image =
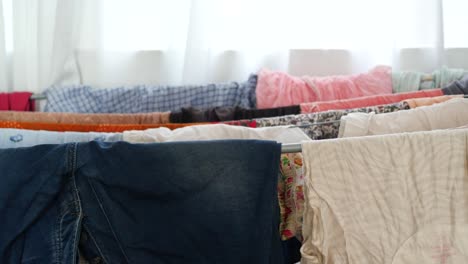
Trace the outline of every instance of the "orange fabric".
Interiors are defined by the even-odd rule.
[[[114,133],[126,131],[131,130],[143,130],[153,128],[166,127],[170,129],[174,129],[188,126],[197,125],[210,124],[208,123],[194,123],[176,124],[172,123],[160,124],[65,124],[43,123],[18,122],[14,121],[0,121],[0,128],[14,128],[19,129],[40,130],[57,131],[94,132],[105,132]]]
[[[331,110],[340,110],[358,108],[389,104],[396,103],[400,102],[406,99],[414,98],[429,97],[442,96],[443,94],[442,89],[434,89],[430,90],[424,90],[412,92],[402,93],[383,95],[369,96],[343,100],[327,101],[318,102],[310,103],[305,103],[300,105],[301,109],[301,113],[309,113],[326,111]]]
[[[444,96],[431,97],[417,98],[403,100],[411,107],[409,108],[415,108],[423,106],[427,106],[435,104],[444,102],[454,98],[462,98],[465,96],[463,95],[448,95]]]
[[[107,114],[83,113],[66,113],[44,112],[28,112],[6,111],[0,111],[0,121],[8,121],[27,122],[42,123],[75,124],[156,124],[169,123],[170,112],[152,113],[122,114],[113,113]]]

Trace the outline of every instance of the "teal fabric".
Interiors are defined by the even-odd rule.
[[[424,73],[418,72],[393,72],[392,75],[393,92],[396,93],[408,92],[415,91],[419,90],[420,85],[422,76],[424,75]]]
[[[433,74],[434,82],[434,87],[432,88],[441,88],[446,86],[455,81],[462,79],[468,72],[463,69],[450,69],[446,67],[441,68],[443,69],[434,72]]]
[[[395,93],[408,92],[420,90],[439,88],[444,87],[453,82],[461,79],[464,75],[468,74],[468,71],[463,69],[451,69],[445,66],[440,69],[434,71],[430,74],[419,72],[392,72],[393,92]],[[428,75],[432,76],[432,81],[421,81],[422,77]]]

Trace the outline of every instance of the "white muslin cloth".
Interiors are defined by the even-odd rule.
[[[280,143],[298,143],[311,140],[300,128],[291,128],[287,126],[282,126],[258,128],[253,128],[220,124],[215,124],[211,125],[199,125],[180,128],[172,130],[163,127],[154,129],[149,129],[141,131],[127,131],[123,132],[123,140],[128,142],[135,143],[169,142],[176,141],[209,140],[238,139],[249,139],[270,140],[274,140]]]
[[[305,209],[303,227],[302,263],[351,264],[391,264],[440,263],[449,264],[468,263],[468,168],[467,157],[468,129],[457,129],[363,137],[306,142],[302,145],[305,170]]]
[[[466,125],[468,125],[468,99],[460,98],[456,98],[445,102],[432,105],[419,107],[414,109],[381,114],[369,113],[351,113],[341,118],[339,137],[357,137],[361,136],[389,134],[406,132],[425,131],[454,128]]]

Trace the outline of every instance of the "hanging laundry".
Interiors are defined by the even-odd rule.
[[[302,229],[304,206],[304,194],[303,189],[304,183],[303,160],[302,153],[290,153],[286,154],[282,154],[280,160],[280,174],[281,178],[278,185],[278,193],[281,213],[280,230],[281,236],[284,241],[291,238],[295,238],[302,242]]]
[[[432,130],[454,128],[468,124],[468,100],[461,98],[456,98],[445,102],[428,106],[424,106],[405,111],[400,111],[392,113],[379,114],[369,113],[351,113],[341,118],[339,137],[356,137],[372,135],[377,135]]]
[[[151,128],[165,127],[173,129],[194,125],[201,125],[205,123],[196,123],[174,124],[170,123],[162,124],[65,124],[43,123],[26,122],[6,121],[0,121],[0,128],[13,128],[22,129],[37,130],[60,131],[89,132],[108,132],[112,133],[121,132],[129,130],[143,130]]]
[[[96,114],[74,113],[64,113],[42,112],[37,112],[31,113],[10,111],[8,112],[0,112],[0,121],[14,121],[21,122],[44,123],[67,124],[158,124],[169,123],[170,112],[154,113],[124,114]]]
[[[121,133],[95,133],[91,132],[87,133],[73,132],[62,132],[42,131],[18,129],[10,129],[0,128],[0,148],[8,148],[29,147],[44,144],[60,144],[76,142],[87,142],[95,140],[106,142],[113,142],[122,141],[123,137]]]
[[[32,93],[28,92],[14,92],[10,93],[0,93],[0,111],[34,111],[34,101],[30,100]]]
[[[404,103],[397,103],[393,104],[351,109],[330,111],[321,112],[306,114],[284,116],[280,117],[256,119],[255,120],[257,127],[279,126],[292,125],[300,126],[303,131],[312,139],[316,140],[323,139],[337,138],[338,136],[341,118],[349,113],[358,112],[362,112],[367,113],[371,112],[380,113],[386,113],[410,109],[408,104]]]
[[[150,129],[138,131],[123,131],[123,140],[128,142],[137,143],[171,142],[176,141],[207,140],[238,139],[247,139],[274,140],[283,143],[297,143],[306,140],[311,140],[300,128],[292,128],[285,126],[258,128],[252,128],[237,126],[233,126],[222,124],[210,124],[212,125],[189,126],[173,130],[163,127],[154,129]]]
[[[120,87],[105,89],[95,89],[90,86],[80,85],[63,87],[59,86],[54,86],[46,90],[47,103],[44,110],[48,112],[104,113],[131,113],[175,111],[183,107],[190,107],[207,108],[221,106],[239,106],[245,108],[251,108],[255,107],[255,96],[256,76],[251,76],[248,81],[240,83],[236,82],[204,85],[180,86],[147,86],[143,85],[131,87]]]
[[[0,217],[0,263],[20,263],[26,261],[37,263],[75,263],[79,248],[84,259],[106,263],[216,263],[237,264],[241,263],[284,264],[278,229],[279,217],[277,194],[278,165],[281,149],[280,144],[269,141],[245,140],[207,141],[153,144],[105,143],[101,142],[55,145],[42,145],[29,148],[0,149],[0,212],[9,217]]]
[[[417,263],[468,263],[468,207],[466,203],[468,195],[468,172],[466,168],[468,153],[468,130],[453,130],[397,134],[391,135],[305,142],[302,146],[306,174],[305,184],[306,200],[303,230],[304,242],[301,248],[303,264],[329,263],[368,264]]]
[[[408,104],[411,108],[415,108],[423,106],[427,106],[447,101],[451,99],[458,98],[463,98],[463,95],[447,95],[445,96],[428,97],[420,98],[405,99],[404,102]]]
[[[412,92],[395,94],[385,95],[368,96],[364,97],[344,100],[340,100],[321,102],[309,103],[305,103],[301,104],[301,113],[309,113],[325,111],[330,110],[335,110],[357,108],[388,104],[396,103],[406,99],[414,98],[427,97],[431,97],[444,95],[441,89],[432,89],[434,90],[429,90]]]
[[[463,69],[450,69],[446,67],[442,67],[440,70],[436,70],[433,74],[432,73],[434,82],[433,88],[441,88],[446,86],[453,82],[461,79],[466,75],[468,74],[468,71],[467,71]]]
[[[122,140],[133,143],[144,143],[203,140],[242,139],[250,139],[273,140],[282,143],[297,143],[311,139],[298,128],[291,128],[288,126],[282,126],[258,128],[239,127],[226,125],[217,124],[213,125],[193,126],[172,130],[165,128],[150,129],[142,131],[124,131]],[[302,180],[302,159],[300,153],[296,154],[284,154],[281,156],[280,169],[280,178],[278,182],[278,198],[280,206],[281,218],[279,231],[284,241],[295,236],[301,240],[301,230],[302,222],[301,220],[303,203]]]
[[[299,104],[295,106],[291,106],[265,109],[246,109],[239,107],[217,107],[208,109],[188,108],[183,108],[178,111],[170,112],[170,123],[182,123],[205,122],[215,122],[237,120],[241,120],[257,118],[279,116],[295,114],[300,114],[300,109]]]
[[[392,72],[392,81],[393,93],[399,93],[415,91],[421,90],[420,88],[423,76],[426,76],[426,74],[422,72]]]
[[[468,75],[465,76],[465,77],[458,81],[455,81],[450,84],[446,86],[442,89],[443,93],[447,95],[452,95],[459,94],[468,95]]]
[[[259,72],[256,91],[257,105],[258,108],[269,108],[296,105],[308,102],[327,101],[383,94],[392,94],[391,68],[386,66],[379,66],[366,73],[353,75],[314,77],[309,76],[295,77],[282,72],[275,72],[264,69]]]
[[[435,71],[431,74],[428,74],[420,72],[392,72],[392,78],[393,92],[396,93],[406,92],[429,89],[441,88],[451,83],[460,79],[468,73],[465,69],[450,69],[446,67],[442,67],[441,69]],[[424,80],[423,77],[430,77],[431,80]]]
[[[230,121],[220,122],[219,123],[230,125],[237,126],[249,127],[252,128],[256,128],[257,126],[256,121],[254,120],[238,120],[234,121]],[[218,122],[212,122],[214,123],[218,123]]]

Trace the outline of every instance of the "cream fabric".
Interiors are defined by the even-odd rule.
[[[134,143],[168,142],[173,141],[200,140],[244,139],[274,140],[281,143],[299,143],[302,141],[312,140],[299,128],[290,128],[287,126],[283,126],[259,128],[252,128],[219,124],[212,125],[206,125],[190,126],[173,130],[163,127],[154,129],[150,129],[142,131],[127,131],[123,133],[123,140]]]
[[[461,126],[468,125],[468,99],[458,98],[429,106],[424,106],[409,110],[395,112],[382,114],[368,113],[351,113],[346,116],[341,118],[339,137],[356,137],[360,136],[390,134],[406,132],[423,131],[427,131],[441,129],[455,128]]]
[[[315,141],[303,143],[303,149],[305,172],[305,191],[306,199],[303,228],[304,242],[301,249],[302,263],[389,264],[441,263],[448,264],[468,263],[468,178],[467,155],[468,129],[445,130],[367,137]]]

